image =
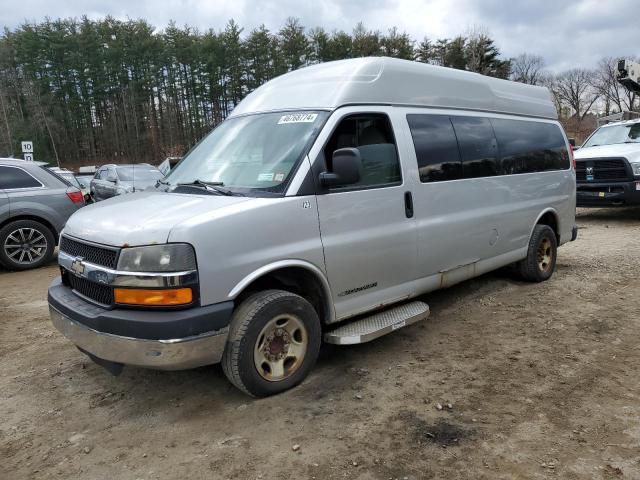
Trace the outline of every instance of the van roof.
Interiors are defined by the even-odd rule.
[[[475,73],[410,61],[384,57],[366,57],[322,63],[290,72],[269,81],[251,93],[233,109],[231,117],[251,113],[284,110],[328,109],[332,110],[345,105],[362,104],[383,104],[476,110],[557,119],[557,113],[549,91],[544,87],[533,86],[485,76]]]

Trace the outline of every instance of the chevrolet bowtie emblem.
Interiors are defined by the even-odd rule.
[[[72,262],[71,267],[72,271],[76,274],[78,275],[82,275],[83,274],[85,270],[85,266],[81,258],[77,258]]]

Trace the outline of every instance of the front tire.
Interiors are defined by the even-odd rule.
[[[52,258],[55,247],[55,239],[51,230],[40,222],[29,220],[18,220],[9,223],[0,230],[0,264],[10,270],[19,271],[37,268],[48,263]]]
[[[268,290],[251,295],[236,308],[233,315],[228,338],[222,361],[223,370],[228,379],[238,388],[249,395],[256,397],[264,397],[290,389],[303,381],[313,367],[317,359],[321,341],[321,331],[319,318],[313,306],[301,296],[283,290]]]
[[[557,239],[554,230],[546,225],[537,224],[534,228],[532,235],[529,242],[527,257],[518,264],[518,270],[521,277],[527,281],[536,282],[541,282],[550,278],[555,270],[557,255]]]

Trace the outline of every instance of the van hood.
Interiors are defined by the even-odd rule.
[[[612,157],[624,157],[633,162],[640,162],[640,143],[632,143],[626,144],[617,144],[605,145],[581,148],[575,151],[575,156],[576,160],[581,160],[593,158]]]
[[[118,196],[80,209],[70,217],[64,229],[64,233],[82,240],[119,247],[166,243],[173,228],[180,223],[202,214],[224,209],[236,204],[253,199],[248,197],[182,194],[150,191]]]

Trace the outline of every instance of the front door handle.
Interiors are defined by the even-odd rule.
[[[407,218],[412,218],[414,214],[414,212],[412,194],[410,191],[406,191],[404,195],[405,205],[405,213]]]

